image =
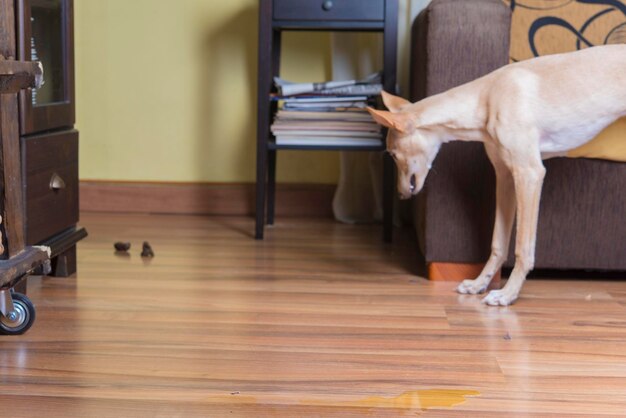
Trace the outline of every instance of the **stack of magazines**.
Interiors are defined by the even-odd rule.
[[[381,130],[366,110],[373,97],[379,95],[382,87],[378,73],[362,81],[348,81],[321,83],[295,84],[276,78],[275,82],[279,94],[272,99],[278,100],[278,108],[271,130],[276,139],[276,145],[342,146],[379,146],[383,143]]]

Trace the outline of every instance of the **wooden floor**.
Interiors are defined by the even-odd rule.
[[[251,239],[252,219],[82,214],[82,223],[91,234],[79,247],[79,277],[67,279],[33,278],[28,291],[37,308],[37,322],[23,337],[0,337],[0,356],[2,417],[305,417],[422,416],[487,417],[626,416],[626,281],[529,281],[515,307],[491,308],[481,305],[478,297],[455,295],[452,283],[431,283],[412,275],[414,244],[405,236],[389,247],[381,244],[379,227],[338,225],[326,220],[281,219],[261,243]],[[112,243],[123,240],[133,242],[130,257],[114,256]],[[157,256],[148,263],[138,257],[144,239],[151,243]]]

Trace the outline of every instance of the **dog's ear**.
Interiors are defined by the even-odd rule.
[[[407,134],[413,132],[415,128],[415,123],[408,113],[403,112],[399,113],[394,113],[387,111],[378,110],[368,107],[368,111],[377,123],[388,128]]]
[[[382,90],[381,94],[383,102],[390,111],[394,113],[400,112],[402,108],[412,103],[407,100],[398,96],[393,95]]]

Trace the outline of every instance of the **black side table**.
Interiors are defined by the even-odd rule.
[[[269,99],[273,89],[273,77],[279,75],[282,31],[338,31],[383,32],[383,84],[386,91],[395,93],[396,89],[398,0],[260,0],[259,23],[257,161],[256,206],[256,224],[255,239],[263,239],[265,222],[265,211],[267,203],[267,224],[274,224],[276,156],[278,150],[285,149],[297,150],[380,151],[384,150],[385,146],[311,146],[277,145],[269,130],[277,104]],[[392,240],[393,218],[394,164],[389,154],[383,154],[384,163],[383,168],[383,238],[387,243]]]

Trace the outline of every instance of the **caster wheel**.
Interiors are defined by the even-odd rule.
[[[20,335],[25,333],[32,325],[35,319],[35,308],[34,306],[28,297],[20,293],[12,293],[12,297],[14,306],[14,311],[8,317],[0,314],[0,334],[9,335]]]

